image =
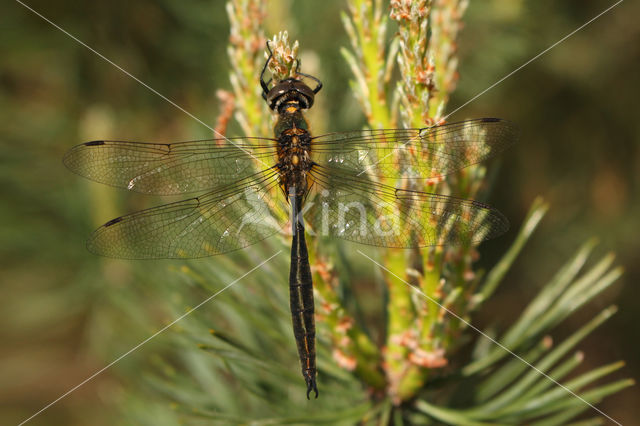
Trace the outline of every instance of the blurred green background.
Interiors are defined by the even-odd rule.
[[[184,140],[210,137],[210,131],[19,4],[7,2],[0,17],[0,193],[0,267],[1,286],[0,309],[0,424],[14,424],[30,416],[146,337],[120,334],[135,317],[112,304],[112,295],[141,290],[153,301],[153,279],[161,279],[169,262],[124,262],[96,258],[84,249],[84,240],[96,226],[118,215],[162,201],[102,187],[71,174],[60,162],[65,151],[79,142],[101,138],[140,140]],[[597,236],[601,253],[615,251],[626,272],[623,278],[587,310],[580,311],[557,332],[561,337],[613,302],[621,311],[581,345],[586,354],[585,368],[621,359],[629,363],[619,376],[637,377],[640,370],[640,303],[636,288],[640,279],[640,164],[638,107],[640,50],[640,4],[627,1],[455,114],[451,120],[487,116],[511,119],[521,130],[520,143],[500,158],[491,201],[518,227],[535,196],[542,195],[552,208],[488,309],[473,320],[474,324],[509,323],[536,291],[588,237]],[[215,90],[229,87],[226,48],[229,30],[223,1],[150,1],[94,3],[62,0],[54,3],[30,0],[29,5],[211,126],[220,110]],[[612,4],[600,1],[539,2],[514,0],[471,1],[460,43],[460,83],[449,105],[450,112]],[[343,1],[318,2],[270,1],[266,21],[268,35],[284,29],[301,42],[303,61],[325,84],[314,130],[318,132],[358,129],[364,124],[348,88],[349,72],[338,51],[349,44],[338,17]],[[88,415],[94,424],[110,424],[119,419],[110,395],[119,377],[110,369],[34,419],[31,424],[85,424]],[[600,409],[626,424],[637,424],[638,389],[634,387],[606,400]],[[509,245],[514,232],[483,245],[481,263],[490,266]],[[121,323],[108,323],[115,313]],[[140,350],[153,351],[153,344]]]

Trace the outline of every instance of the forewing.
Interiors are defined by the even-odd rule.
[[[286,209],[277,196],[277,174],[273,172],[264,172],[252,177],[244,179],[220,191],[211,192],[202,196],[141,211],[111,220],[94,232],[87,244],[90,252],[110,257],[133,259],[185,258],[196,258],[220,254],[250,246],[280,231],[281,219],[287,217]]]
[[[396,129],[368,130],[340,133],[333,133],[315,137],[312,143],[314,160],[321,164],[330,166],[335,164],[355,175],[368,174],[372,176],[394,179],[419,179],[440,178],[493,156],[502,151],[516,140],[516,130],[510,123],[504,120],[491,118],[482,118],[419,129]]]
[[[314,233],[342,238],[354,242],[381,247],[398,248],[408,248],[441,245],[469,244],[498,236],[508,229],[508,222],[502,214],[489,206],[478,202],[422,192],[397,189],[377,183],[363,177],[355,177],[342,174],[339,170],[314,167],[311,173],[314,181],[315,198],[309,202],[305,216]]]
[[[102,183],[142,193],[166,195],[189,193],[214,189],[251,175],[258,170],[263,170],[274,164],[273,160],[276,150],[276,143],[273,139],[251,138],[235,138],[192,141],[163,144],[157,143],[119,141],[93,141],[78,145],[67,152],[63,160],[65,165],[74,172],[89,179]]]

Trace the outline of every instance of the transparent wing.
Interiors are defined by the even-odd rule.
[[[311,172],[313,178],[315,198],[308,203],[304,217],[317,235],[332,236],[359,243],[381,247],[406,248],[440,245],[454,245],[480,241],[498,236],[508,229],[508,222],[502,214],[489,206],[478,202],[422,192],[403,190],[373,182],[365,177],[350,176],[339,169],[314,166]]]
[[[368,130],[321,135],[313,139],[313,158],[317,163],[331,165],[336,164],[356,175],[367,173],[371,176],[408,179],[419,178],[438,178],[489,158],[502,151],[516,141],[516,129],[508,121],[492,118],[482,118],[419,129],[402,129]]]
[[[120,217],[109,221],[94,232],[87,244],[90,252],[110,257],[133,259],[185,258],[205,257],[225,253],[252,245],[278,232],[282,218],[287,217],[286,206],[279,202],[280,197],[274,197],[277,187],[277,173],[273,171],[265,171],[239,181],[219,191],[211,192],[202,196],[141,211]]]
[[[277,144],[275,140],[266,138],[234,138],[232,139],[213,139],[162,144],[156,143],[117,141],[93,141],[78,145],[66,153],[63,162],[71,171],[94,181],[142,193],[166,195],[189,193],[211,190],[251,175],[257,171],[273,165]]]

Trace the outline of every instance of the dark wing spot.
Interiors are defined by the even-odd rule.
[[[90,141],[92,142],[87,142],[83,145],[88,146],[98,146],[103,145],[106,143],[103,141]]]
[[[485,209],[492,210],[494,210],[491,206],[475,200],[470,200],[472,205],[475,206]]]
[[[107,227],[108,227],[113,225],[117,223],[122,221],[123,219],[123,217],[119,217],[114,219],[113,219],[109,221],[102,226]]]
[[[498,122],[502,120],[498,118],[482,118],[481,121],[487,123],[489,123]]]

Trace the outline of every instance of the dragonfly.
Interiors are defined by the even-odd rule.
[[[254,137],[220,138],[171,143],[158,143],[111,140],[97,140],[76,145],[65,154],[64,163],[70,170],[91,180],[143,194],[169,195],[200,194],[187,199],[139,211],[110,220],[93,232],[87,243],[88,250],[98,255],[129,259],[196,258],[219,255],[242,249],[290,228],[291,250],[289,285],[291,317],[307,398],[313,390],[317,399],[314,301],[312,276],[305,234],[327,236],[378,247],[393,248],[413,248],[474,243],[498,236],[508,230],[508,220],[498,211],[484,203],[422,191],[427,183],[440,181],[450,174],[494,156],[514,142],[515,129],[507,120],[483,118],[414,129],[369,129],[312,136],[304,113],[311,108],[323,83],[317,78],[300,72],[298,63],[293,76],[276,82],[265,81],[265,73],[273,55],[267,43],[269,54],[259,78],[263,97],[276,119],[273,137]]]

